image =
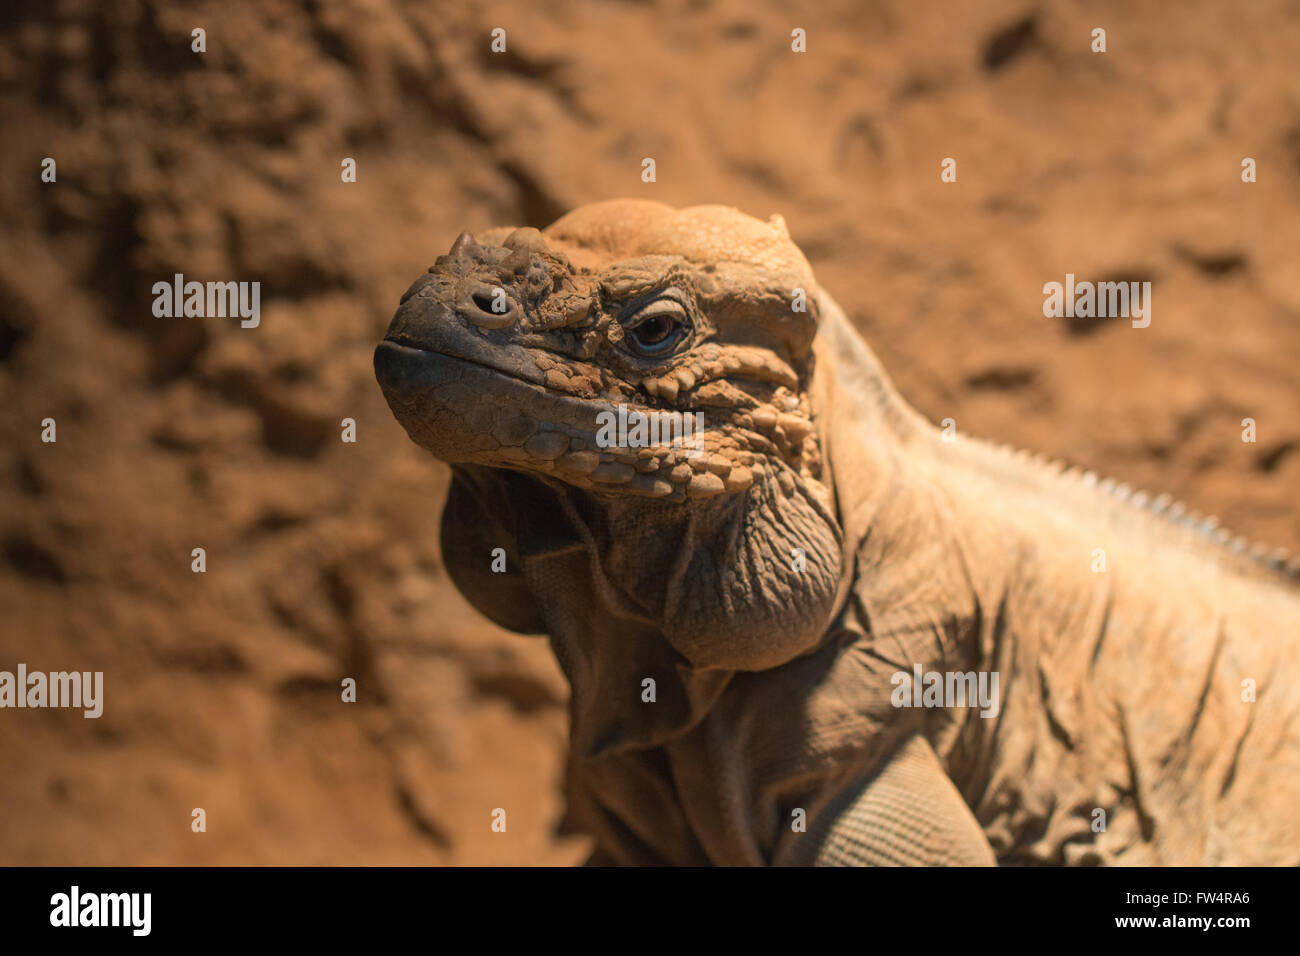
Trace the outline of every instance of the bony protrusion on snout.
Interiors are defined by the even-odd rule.
[[[470,232],[466,230],[461,232],[452,245],[448,253],[438,256],[433,264],[428,268],[428,273],[437,273],[449,269],[463,274],[479,262],[482,255],[482,248]]]
[[[461,232],[451,247],[449,255],[453,258],[475,257],[482,249],[470,232],[466,230]]]
[[[503,240],[503,245],[507,248],[515,250],[521,249],[528,252],[541,252],[547,248],[546,240],[540,231],[533,227],[519,227],[512,232]]]

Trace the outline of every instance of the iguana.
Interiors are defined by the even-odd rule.
[[[677,209],[643,200],[583,205],[549,226],[463,234],[404,295],[374,362],[387,403],[413,440],[453,467],[440,532],[446,567],[455,585],[486,617],[515,632],[547,634],[571,687],[570,804],[598,842],[593,862],[680,864],[1300,864],[1300,573],[1279,554],[1260,554],[1166,499],[933,427],[901,399],[876,358],[814,275],[779,216],[765,222],[718,205]],[[625,412],[701,414],[693,442],[611,443],[606,425],[621,404]],[[909,701],[905,675],[998,674],[999,705],[979,711],[952,697]]]

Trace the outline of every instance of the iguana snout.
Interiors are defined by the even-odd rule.
[[[592,403],[602,390],[595,369],[578,367],[591,295],[574,283],[575,272],[563,256],[549,252],[537,229],[517,229],[495,243],[480,243],[467,231],[408,290],[375,357],[376,374],[393,411],[413,439],[445,460],[506,466],[527,464],[538,470],[554,470],[559,457],[583,447],[580,436],[594,431]]]

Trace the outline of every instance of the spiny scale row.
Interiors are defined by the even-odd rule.
[[[1154,515],[1162,515],[1168,520],[1236,553],[1245,555],[1255,562],[1300,581],[1300,555],[1291,555],[1286,548],[1273,548],[1261,542],[1252,543],[1242,536],[1234,536],[1220,525],[1217,516],[1205,516],[1196,511],[1189,511],[1185,505],[1166,493],[1153,496],[1142,490],[1134,490],[1130,484],[1117,482],[1111,478],[1099,478],[1096,472],[1069,465],[1059,459],[1052,459],[1040,453],[1033,453],[1004,444],[976,439],[981,443],[1016,460],[1048,472],[1076,480],[1084,487],[1093,488],[1119,501]]]

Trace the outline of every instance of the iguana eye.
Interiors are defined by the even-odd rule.
[[[648,301],[633,304],[620,320],[624,328],[626,340],[635,352],[645,357],[658,357],[671,353],[690,332],[690,317],[676,289],[671,289]]]

